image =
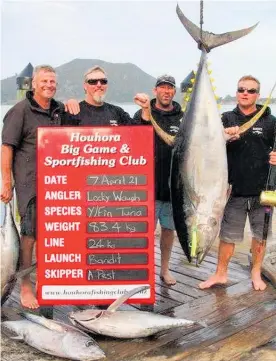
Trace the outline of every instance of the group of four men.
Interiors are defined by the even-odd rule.
[[[21,266],[24,270],[31,265],[33,250],[36,238],[36,131],[39,126],[85,125],[90,126],[110,126],[150,124],[150,111],[160,127],[171,136],[177,133],[183,114],[181,107],[177,102],[173,101],[176,91],[175,79],[171,76],[165,75],[158,77],[153,92],[155,97],[151,101],[147,94],[139,93],[134,97],[134,102],[142,108],[132,117],[121,108],[104,101],[108,86],[108,79],[105,70],[98,66],[89,69],[84,76],[85,99],[79,103],[74,100],[69,101],[64,105],[53,98],[56,92],[57,83],[55,70],[50,66],[35,67],[32,84],[33,90],[26,93],[26,99],[18,103],[5,114],[2,135],[2,160],[1,165],[2,181],[1,200],[6,203],[11,200],[14,179],[21,222]],[[242,241],[246,217],[249,215],[252,233],[252,252],[253,256],[252,279],[255,290],[263,290],[266,286],[261,277],[261,265],[266,247],[261,243],[264,218],[264,209],[259,202],[259,194],[264,187],[270,164],[276,165],[276,152],[272,150],[275,133],[276,118],[271,115],[269,107],[249,133],[240,138],[238,128],[256,114],[260,106],[256,105],[260,91],[260,82],[252,76],[246,76],[239,79],[237,93],[237,107],[231,112],[224,113],[222,117],[225,133],[232,134],[232,140],[227,146],[229,169],[229,181],[232,185],[232,192],[226,207],[220,234],[219,260],[216,273],[208,280],[199,284],[199,288],[208,288],[215,284],[227,282],[227,266],[234,251],[235,243]],[[168,285],[174,285],[176,281],[169,270],[169,263],[174,237],[174,227],[170,197],[169,181],[172,150],[155,132],[155,222],[160,222],[161,228],[160,244],[161,252],[161,279]],[[21,302],[24,307],[35,308],[39,306],[31,285],[29,276],[25,276],[21,283]]]

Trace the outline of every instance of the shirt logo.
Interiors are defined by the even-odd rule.
[[[169,129],[171,133],[178,133],[179,127],[175,126],[170,126],[170,129]]]
[[[118,126],[118,124],[117,120],[110,120],[110,125],[113,126]]]
[[[259,135],[263,135],[263,128],[259,127],[253,127],[252,132],[254,134]]]

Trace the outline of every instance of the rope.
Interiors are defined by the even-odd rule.
[[[200,39],[202,44],[203,42],[203,37],[202,39],[203,31],[203,22],[204,24],[203,17],[203,0],[200,0]]]

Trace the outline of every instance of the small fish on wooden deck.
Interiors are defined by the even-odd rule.
[[[60,322],[47,319],[37,315],[29,313],[23,313],[24,319],[13,321],[6,321],[2,322],[2,326],[8,330],[18,335],[10,338],[17,340],[25,341],[29,345],[44,353],[59,357],[82,361],[91,361],[105,358],[105,354],[98,345],[93,338],[92,338],[84,332],[72,326],[64,324]]]
[[[200,325],[205,326],[203,323],[193,321],[185,319],[179,319],[143,311],[117,311],[118,307],[124,303],[129,298],[135,294],[148,288],[150,286],[142,286],[134,289],[120,297],[109,306],[107,310],[88,310],[73,312],[69,314],[70,321],[76,326],[88,332],[119,338],[141,338],[150,336],[162,331],[179,327],[189,327],[200,324]]]

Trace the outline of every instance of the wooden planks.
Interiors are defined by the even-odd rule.
[[[238,330],[236,325],[240,318],[244,321],[239,327],[245,329],[250,322],[255,322],[253,315],[258,314],[259,320],[265,315],[275,314],[276,304],[276,293],[274,289],[270,288],[264,292],[257,292],[253,291],[249,281],[240,285],[236,285],[227,289],[227,294],[221,295],[218,300],[215,294],[191,301],[187,304],[176,307],[171,315],[175,317],[187,318],[194,320],[202,320],[206,322],[208,327],[197,326],[189,329],[181,328],[172,330],[165,333],[161,336],[142,342],[135,340],[131,340],[131,347],[127,347],[128,341],[117,343],[114,348],[115,352],[114,355],[120,355],[122,361],[136,359],[138,354],[140,360],[146,357],[157,357],[164,356],[169,357],[185,350],[190,349],[190,353],[196,352],[202,345],[204,338],[207,345],[217,341],[217,338],[230,336]],[[117,361],[115,356],[109,354],[107,361]]]
[[[156,262],[156,303],[152,309],[146,306],[125,304],[122,308],[126,310],[146,310],[164,314],[174,317],[205,321],[207,328],[200,325],[185,329],[181,328],[170,330],[146,339],[122,340],[99,336],[94,336],[101,348],[105,351],[107,356],[106,361],[149,361],[165,359],[169,361],[191,360],[208,361],[226,361],[230,360],[250,361],[241,359],[252,350],[276,337],[275,331],[276,301],[276,290],[270,286],[263,292],[253,291],[249,275],[249,270],[239,264],[237,258],[230,263],[229,272],[229,281],[227,285],[205,290],[198,289],[198,283],[208,278],[215,271],[217,260],[217,256],[215,252],[210,253],[199,268],[187,263],[180,246],[177,242],[173,249],[170,267],[172,273],[177,280],[177,284],[173,286],[166,286],[159,278],[161,258],[159,246],[156,246],[155,256]],[[56,361],[60,359],[43,354],[27,346],[10,340],[3,334],[2,341],[4,345],[2,355],[3,361],[16,361],[20,359],[27,361],[35,360],[44,361]],[[22,317],[17,313],[20,309],[19,300],[19,289],[18,283],[11,297],[3,308],[3,316],[7,319],[14,319]],[[74,310],[95,307],[91,306],[62,306],[54,307],[54,319],[69,323],[67,314]],[[35,273],[31,279],[35,283]]]
[[[268,342],[270,338],[276,334],[276,329],[272,330],[272,322],[268,319],[275,320],[276,318],[276,304],[275,300],[271,300],[264,303],[255,304],[237,313],[228,316],[227,319],[222,319],[209,326],[210,321],[207,315],[207,321],[208,327],[183,336],[181,339],[175,340],[150,353],[146,356],[167,355],[165,356],[177,355],[174,360],[181,360],[188,356],[193,355],[198,361],[198,355],[201,354],[203,349],[206,350],[206,347],[213,346],[219,342],[223,345],[227,338],[227,344],[231,338],[231,337],[235,339],[234,335],[240,333],[239,337],[240,341],[240,351],[242,344],[245,351],[256,347],[264,342],[260,341],[252,340],[249,337],[244,344],[241,334],[250,327],[251,327],[257,323],[267,319],[268,331],[262,339]],[[222,352],[223,357],[220,359],[223,360],[224,352]],[[232,357],[236,354],[233,352]]]
[[[260,320],[258,316],[258,322],[251,325],[245,329],[240,330],[240,332],[234,333],[231,337],[225,338],[218,342],[213,343],[203,350],[197,350],[196,355],[193,354],[186,358],[185,354],[181,354],[171,360],[176,361],[180,361],[184,360],[191,361],[195,360],[195,356],[197,361],[211,360],[220,361],[240,360],[240,356],[244,353],[249,351],[268,342],[276,333],[275,324],[276,326],[276,315],[274,311],[274,315],[269,316],[269,314],[261,314],[266,318]],[[260,308],[256,308],[256,311],[260,311]],[[274,310],[275,308],[275,301],[274,303]]]

